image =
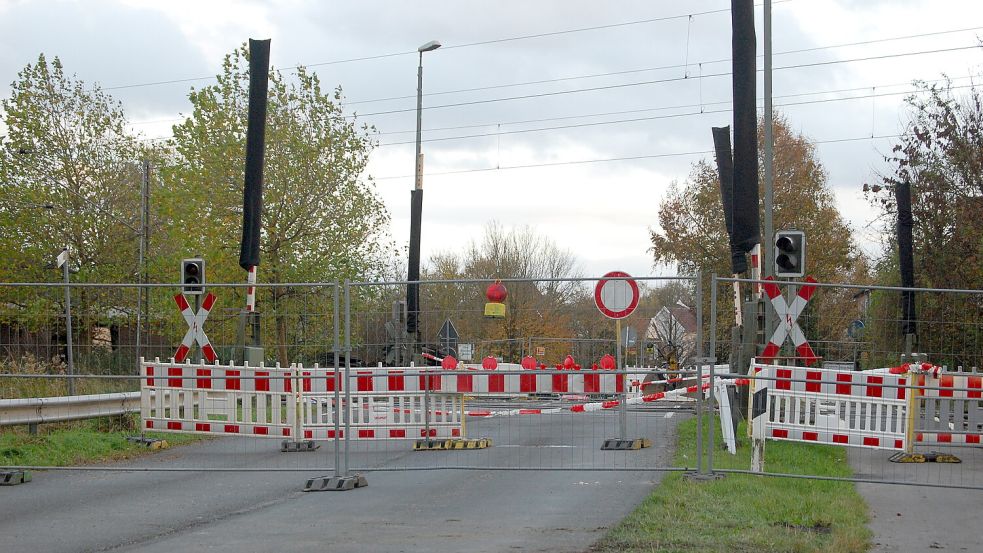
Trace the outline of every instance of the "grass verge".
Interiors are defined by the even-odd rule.
[[[868,550],[871,544],[866,504],[852,483],[731,474],[720,480],[699,482],[689,480],[679,473],[669,473],[655,490],[636,510],[610,531],[591,551],[608,553],[618,551],[655,553],[708,551],[745,552],[809,552],[860,553]],[[852,475],[844,448],[818,445],[768,441],[766,452],[766,468],[769,472],[846,477]],[[682,467],[695,465],[696,420],[680,422],[675,462]],[[750,465],[750,449],[743,424],[737,435],[745,437],[735,456],[720,450],[714,452],[714,468],[747,469]]]
[[[0,433],[0,466],[71,466],[127,459],[152,452],[146,446],[129,442],[126,437],[140,434],[135,416],[109,417],[69,423],[42,425],[37,435],[31,435],[21,427],[5,429]],[[200,435],[148,433],[145,436],[163,439],[172,445],[182,444],[200,440]]]

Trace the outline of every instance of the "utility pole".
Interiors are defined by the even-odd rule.
[[[773,255],[774,239],[773,206],[774,202],[773,169],[774,154],[773,149],[774,137],[773,133],[772,52],[772,0],[764,0],[763,11],[764,52],[764,131],[765,135],[764,144],[764,219],[765,233],[760,261],[765,277],[774,276],[773,260],[768,258]],[[774,327],[773,317],[765,309],[765,340],[772,335]]]
[[[138,283],[142,286],[138,287],[136,333],[136,347],[135,356],[138,361],[142,354],[142,325],[145,318],[144,310],[149,301],[149,297],[145,298],[146,271],[145,260],[149,243],[149,186],[151,165],[149,160],[144,160],[142,164],[141,205],[141,223],[139,237]]]
[[[70,271],[69,250],[67,245],[57,257],[56,262],[56,266],[62,267],[65,287],[65,306],[67,357],[68,381],[68,396],[75,396],[74,371],[73,346],[73,334],[72,325],[71,302]]]

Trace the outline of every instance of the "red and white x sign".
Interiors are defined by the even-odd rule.
[[[174,298],[184,318],[189,325],[189,329],[185,335],[174,357],[175,361],[179,363],[184,362],[192,346],[196,341],[201,347],[202,354],[208,362],[213,363],[218,358],[203,329],[203,325],[209,313],[215,302],[216,298],[210,291],[204,298],[200,310],[196,313],[192,310],[186,297],[182,294],[177,294]]]
[[[766,363],[773,361],[777,356],[786,338],[790,336],[800,359],[810,366],[816,363],[818,359],[796,321],[817,288],[811,284],[817,281],[811,277],[806,277],[805,281],[810,284],[800,287],[795,298],[789,306],[777,284],[771,282],[764,284],[764,289],[770,300],[779,318],[779,324],[761,356],[761,360]],[[772,276],[765,280],[773,280]]]

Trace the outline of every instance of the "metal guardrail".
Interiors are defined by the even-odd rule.
[[[140,411],[141,392],[114,393],[41,398],[9,399],[0,400],[0,426],[23,425],[57,422],[136,413]]]

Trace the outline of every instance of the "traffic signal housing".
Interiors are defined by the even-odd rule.
[[[805,232],[797,230],[783,230],[776,233],[775,238],[773,259],[775,276],[782,278],[803,277],[805,273],[806,245]]]
[[[182,259],[181,278],[182,289],[185,294],[198,295],[204,293],[205,275],[204,260],[200,258]]]

